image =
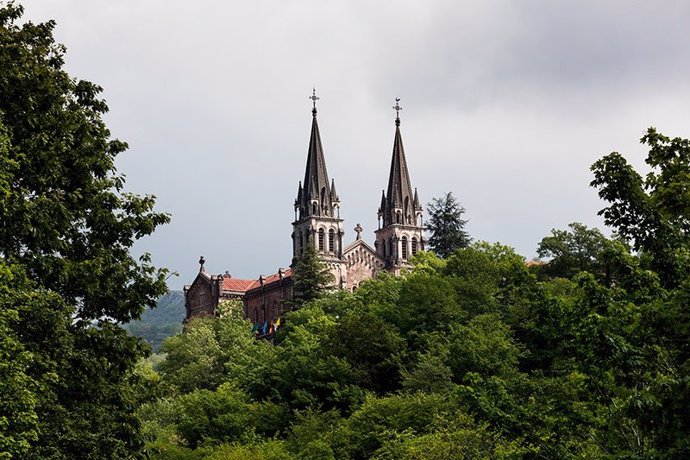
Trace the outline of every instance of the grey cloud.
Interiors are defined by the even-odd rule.
[[[315,84],[322,99],[319,104],[320,127],[330,176],[336,179],[348,240],[357,221],[365,227],[365,237],[371,242],[380,192],[386,183],[393,138],[393,98],[402,97],[403,134],[412,180],[424,202],[451,189],[466,207],[472,237],[507,243],[530,258],[539,240],[553,227],[564,227],[573,220],[600,226],[596,211],[603,206],[589,186],[589,165],[602,155],[618,149],[639,166],[645,153],[636,140],[651,123],[670,135],[688,136],[690,41],[686,39],[690,8],[684,0],[658,3],[639,1],[429,1],[399,0],[330,2],[261,0],[253,2],[182,1],[24,0],[27,17],[36,20],[57,19],[56,37],[68,46],[67,69],[74,75],[102,84],[112,112],[106,117],[113,134],[129,142],[131,149],[117,161],[133,192],[157,194],[160,208],[173,213],[173,222],[136,246],[138,251],[152,251],[155,261],[182,273],[170,286],[176,289],[193,278],[199,254],[206,255],[208,270],[218,273],[228,270],[239,277],[254,277],[290,263],[292,207],[298,181],[303,177],[311,115],[307,97]]]

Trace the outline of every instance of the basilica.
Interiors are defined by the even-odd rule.
[[[299,182],[296,199],[294,203],[295,217],[292,235],[293,255],[291,267],[309,244],[314,246],[318,255],[331,271],[336,288],[355,290],[362,281],[371,278],[382,270],[398,275],[402,269],[410,265],[407,260],[425,247],[422,222],[422,208],[416,189],[412,188],[402,141],[399,113],[401,109],[397,98],[394,137],[390,170],[387,187],[382,193],[378,211],[378,223],[373,248],[361,238],[362,229],[358,223],[355,228],[356,240],[347,245],[343,244],[343,220],[340,216],[341,203],[333,180],[329,180],[317,117],[315,90],[312,95],[312,121],[304,180]],[[198,275],[191,284],[184,287],[186,312],[186,320],[200,316],[215,316],[219,302],[225,299],[242,299],[245,317],[251,321],[259,334],[267,334],[278,324],[285,307],[284,302],[292,298],[292,268],[279,269],[277,273],[252,280],[234,278],[229,273],[216,275],[206,272],[202,256]]]

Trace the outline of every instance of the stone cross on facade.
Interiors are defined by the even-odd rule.
[[[354,230],[356,233],[356,240],[360,240],[361,238],[361,233],[363,230],[363,229],[359,223],[358,223],[354,229]]]

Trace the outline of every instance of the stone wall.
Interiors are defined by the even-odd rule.
[[[244,298],[245,317],[253,323],[258,323],[262,325],[266,321],[270,324],[283,314],[286,308],[285,300],[286,301],[292,298],[292,277],[284,277],[264,283],[264,285],[246,292]]]

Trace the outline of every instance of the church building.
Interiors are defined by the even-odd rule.
[[[313,245],[318,255],[330,270],[337,288],[355,290],[361,282],[384,270],[399,276],[402,268],[409,267],[408,259],[424,248],[422,209],[416,189],[412,188],[401,135],[399,113],[401,109],[398,98],[394,108],[396,112],[394,141],[387,189],[383,191],[378,209],[378,224],[373,248],[361,238],[362,228],[358,223],[355,228],[356,239],[347,246],[343,245],[344,230],[340,210],[341,204],[334,181],[329,179],[317,118],[315,90],[310,98],[312,102],[312,121],[304,179],[299,184],[294,204],[295,216],[292,235],[293,255],[291,267],[303,253],[307,245]],[[274,274],[253,280],[237,279],[228,274],[213,275],[206,272],[202,256],[199,273],[192,284],[185,286],[186,321],[199,316],[215,316],[218,303],[224,299],[242,299],[245,317],[254,323],[256,331],[261,335],[267,335],[285,309],[285,301],[292,298],[292,268],[280,269]]]

